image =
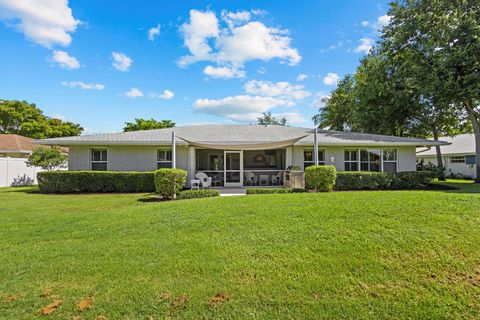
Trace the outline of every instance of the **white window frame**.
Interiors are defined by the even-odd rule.
[[[381,149],[381,171],[384,172],[384,163],[395,163],[396,165],[396,172],[398,172],[399,165],[398,164],[398,149],[396,148],[383,148],[385,149]],[[384,160],[384,151],[387,150],[395,150],[395,160]]]
[[[157,148],[156,151],[156,159],[157,169],[159,168],[158,165],[160,163],[164,163],[162,164],[169,163],[171,169],[173,160],[172,155],[172,148],[164,147],[162,148]],[[165,152],[165,159],[168,159],[167,154],[168,150],[170,153],[170,160],[159,160],[159,152]]]
[[[360,171],[360,158],[359,149],[344,149],[344,171],[347,171],[346,168],[345,164],[348,163],[357,163],[357,171],[349,170],[349,172],[353,172]],[[357,156],[357,160],[346,160],[345,157],[345,152],[348,152],[346,151],[351,152],[355,152]]]
[[[314,149],[312,148],[304,148],[303,153],[303,161],[304,167],[305,169],[305,164],[314,165],[315,165],[314,154],[313,155]],[[326,149],[324,148],[318,148],[318,153],[323,152],[324,156],[324,160],[321,162],[319,157],[318,160],[319,158],[318,163],[320,165],[326,165]],[[312,152],[313,159],[310,161],[306,161],[305,158],[305,152],[307,152],[310,151]]]
[[[457,164],[466,164],[466,156],[451,156],[450,159],[450,163]],[[463,159],[460,161],[458,160]]]
[[[363,149],[359,149],[359,171],[368,172],[383,172],[383,160],[382,162],[383,156],[383,149],[365,148],[361,148]],[[370,153],[373,153],[370,151],[378,151],[379,153],[380,164],[379,165],[379,171],[372,171],[370,168],[372,163],[374,163],[375,162],[370,159]],[[368,160],[366,161],[362,161],[361,156],[361,152],[363,151],[367,152],[368,156]],[[365,163],[369,164],[368,165],[368,170],[362,170],[361,166]]]
[[[346,151],[355,151],[357,154],[357,160],[355,161],[348,160],[348,161],[344,159],[344,169],[346,172],[345,168],[345,164],[348,163],[357,163],[357,168],[358,168],[357,172],[376,172],[378,171],[370,171],[370,165],[368,171],[361,170],[361,150],[364,150],[368,152],[368,150],[379,150],[380,152],[380,170],[379,172],[384,172],[384,162],[395,163],[396,163],[396,170],[398,173],[398,149],[396,148],[381,148],[377,149],[371,148],[366,148],[350,149],[346,148],[345,150],[344,148],[344,156]],[[395,150],[396,158],[395,162],[392,160],[384,161],[384,153],[383,155],[384,150]]]
[[[108,152],[108,148],[104,147],[96,147],[90,149],[90,170],[94,170],[93,168],[93,164],[101,163],[105,163],[106,165],[106,170],[108,170],[108,157],[109,159]],[[99,152],[106,151],[107,153],[107,160],[94,160],[94,152],[96,151],[101,151]]]

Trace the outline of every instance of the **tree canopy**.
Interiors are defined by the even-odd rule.
[[[260,125],[276,125],[285,126],[287,122],[287,118],[283,117],[279,119],[273,116],[271,112],[264,112],[261,117],[259,117],[257,118],[259,126]]]
[[[135,122],[126,122],[125,125],[126,125],[123,129],[124,132],[126,132],[144,130],[148,130],[157,129],[170,128],[175,127],[176,124],[170,120],[162,120],[158,121],[154,119],[149,119],[135,118]]]
[[[27,162],[27,166],[36,166],[48,171],[59,168],[65,167],[68,158],[66,154],[62,153],[58,147],[40,147],[36,148],[28,158]]]
[[[25,101],[11,100],[0,100],[0,133],[4,133],[17,134],[36,139],[51,138],[69,136],[76,136],[81,134],[83,129],[79,124],[48,117],[44,115],[42,110],[38,108],[35,104],[31,104]]]

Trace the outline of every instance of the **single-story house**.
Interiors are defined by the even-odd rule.
[[[211,177],[213,186],[238,187],[256,185],[284,185],[284,173],[294,166],[300,171],[313,164],[334,165],[338,171],[378,171],[395,172],[416,170],[416,148],[444,145],[441,141],[347,132],[341,132],[284,126],[242,125],[197,125],[164,129],[130,132],[101,134],[40,140],[39,144],[69,146],[69,170],[151,171],[158,168],[175,167],[188,171],[188,181],[192,180],[198,172],[202,172]]]
[[[442,158],[447,174],[461,175],[465,177],[476,178],[475,157],[475,142],[473,134],[462,134],[454,137],[442,137],[441,140],[450,143],[447,145],[443,145],[441,148]],[[437,165],[437,159],[436,148],[432,148],[419,148],[417,151],[417,160],[419,161],[423,160],[425,164],[430,163]]]

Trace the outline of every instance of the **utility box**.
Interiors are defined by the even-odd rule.
[[[299,166],[289,166],[284,173],[284,184],[286,188],[305,189],[304,173]]]

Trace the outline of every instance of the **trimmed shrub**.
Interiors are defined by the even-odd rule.
[[[393,189],[420,189],[424,188],[429,185],[436,176],[436,173],[431,171],[408,171],[396,173],[393,177],[391,187]]]
[[[313,189],[318,192],[327,192],[332,191],[335,185],[336,177],[336,168],[333,166],[310,166],[305,169],[305,184],[308,189]]]
[[[246,195],[259,194],[276,194],[295,193],[299,193],[308,192],[308,190],[304,189],[300,189],[294,188],[296,189],[290,188],[250,188],[246,189]]]
[[[155,187],[155,191],[164,198],[169,199],[174,199],[177,193],[182,190],[185,184],[187,174],[188,173],[184,170],[173,168],[163,168],[155,171],[154,177]]]
[[[180,191],[177,195],[176,199],[186,199],[203,198],[220,196],[220,192],[218,190],[212,189],[204,189],[202,190],[186,190]]]
[[[382,172],[337,172],[335,190],[376,190],[389,189],[391,185],[393,176],[390,174]]]
[[[123,193],[146,192],[155,192],[154,177],[154,172],[126,172],[104,171],[44,171],[37,174],[38,185],[40,193]]]

